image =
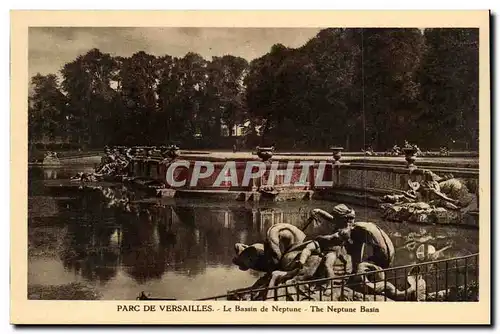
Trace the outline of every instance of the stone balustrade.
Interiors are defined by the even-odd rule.
[[[298,192],[314,192],[315,198],[347,201],[358,197],[358,204],[366,204],[371,199],[375,203],[380,196],[409,190],[408,181],[422,181],[424,170],[430,170],[440,176],[450,174],[463,180],[470,191],[478,196],[479,180],[479,169],[472,165],[440,161],[432,162],[427,161],[420,166],[419,160],[414,158],[414,152],[407,152],[406,158],[396,158],[390,161],[386,160],[353,160],[341,157],[342,147],[331,147],[333,155],[329,157],[295,160],[280,156],[273,158],[274,148],[257,148],[257,154],[239,159],[228,159],[188,154],[181,157],[177,146],[163,147],[131,147],[135,153],[129,165],[129,175],[156,180],[164,183],[166,189],[179,190],[221,191],[226,190],[236,192],[255,192],[261,190],[283,194]],[[264,173],[256,178],[245,177],[249,172],[247,163],[259,163],[265,167]],[[172,182],[167,180],[167,172],[173,163],[181,164],[174,169]],[[207,176],[203,175],[206,170],[205,164],[214,170]],[[200,178],[194,180],[193,175],[196,171],[201,172]],[[257,172],[259,167],[253,166],[251,173]],[[263,152],[269,153],[264,157]]]
[[[302,165],[297,161],[279,161],[265,162],[266,169],[263,175],[256,179],[250,179],[250,184],[242,186],[248,160],[232,162],[236,171],[237,183],[231,182],[232,177],[228,171],[225,161],[207,161],[214,169],[210,176],[200,178],[195,185],[191,183],[196,161],[179,159],[174,161],[184,161],[189,165],[176,167],[174,171],[174,180],[178,182],[187,179],[186,185],[181,188],[212,189],[253,190],[263,185],[302,190],[311,190],[329,188],[343,188],[364,191],[368,189],[385,189],[389,192],[396,190],[408,190],[408,181],[411,177],[413,181],[421,181],[424,169],[414,168],[410,171],[407,167],[383,164],[349,163],[343,164],[333,161],[319,162],[315,162],[311,165]],[[167,181],[167,170],[170,165],[171,161],[162,159],[136,157],[131,162],[130,166],[132,175],[142,177]],[[425,165],[425,169],[429,169],[441,176],[451,173],[458,178],[465,179],[473,189],[477,189],[479,181],[479,170],[471,168],[458,168],[441,165],[434,167]],[[304,168],[308,168],[307,185],[298,186]],[[227,172],[220,185],[214,188],[214,184],[221,172]],[[276,175],[287,170],[291,171],[287,181],[285,175]],[[276,170],[274,182],[268,182],[272,175],[272,170]],[[202,163],[200,171],[204,173],[205,169]],[[257,171],[255,166],[253,172]]]

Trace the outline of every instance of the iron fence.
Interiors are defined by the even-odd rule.
[[[320,301],[454,301],[479,301],[479,253],[448,259],[425,262],[379,270],[369,271],[332,278],[326,278],[299,282],[272,287],[248,288],[230,291],[223,295],[199,299],[200,300],[254,300],[297,301],[309,300]]]

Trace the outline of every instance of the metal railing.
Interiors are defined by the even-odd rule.
[[[470,255],[442,260],[432,261],[348,275],[332,278],[326,278],[281,285],[274,287],[248,288],[230,291],[223,295],[199,299],[200,300],[254,300],[297,301],[309,300],[322,301],[460,301],[479,301],[479,253]]]

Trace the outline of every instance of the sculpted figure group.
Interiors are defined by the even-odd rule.
[[[111,149],[105,146],[104,155],[101,159],[100,164],[96,167],[94,172],[88,173],[81,172],[71,178],[72,181],[89,182],[95,182],[103,180],[107,177],[112,177],[122,175],[126,175],[128,172],[128,167],[133,157],[131,148],[117,148]]]
[[[418,145],[409,142],[405,140],[403,145],[396,144],[391,148],[383,152],[375,152],[370,145],[366,150],[362,150],[365,155],[372,156],[400,156],[404,154],[403,150],[409,148],[414,149],[416,156],[428,157],[433,156],[442,156],[442,157],[450,155],[450,150],[445,146],[440,147],[439,151],[430,151],[428,150],[422,151]]]
[[[43,160],[43,164],[46,165],[59,165],[60,163],[57,153],[55,152],[48,151],[45,155]]]
[[[322,296],[329,296],[328,300],[363,300],[363,291],[368,299],[379,294],[378,300],[386,299],[391,300],[411,299],[416,300],[415,291],[425,283],[417,270],[410,271],[408,278],[409,287],[404,291],[399,290],[389,282],[383,282],[383,273],[375,275],[354,276],[344,281],[341,288],[339,280],[342,276],[358,273],[364,273],[389,268],[393,263],[395,252],[393,243],[386,233],[372,222],[355,222],[355,212],[343,204],[334,207],[331,214],[319,208],[313,210],[305,226],[301,229],[293,225],[284,223],[275,225],[269,228],[264,242],[247,245],[239,243],[235,244],[236,255],[232,262],[242,270],[253,270],[265,273],[251,288],[255,293],[248,293],[248,289],[232,292],[233,297],[238,299],[262,300],[275,298],[275,291],[278,286],[285,284],[285,300],[307,300]],[[331,234],[308,238],[303,231],[313,222],[326,221],[331,229]],[[314,287],[309,285],[308,291],[300,284],[295,283],[323,278],[328,279]]]
[[[105,147],[103,156],[100,163],[92,173],[79,173],[71,179],[74,181],[89,182],[95,182],[103,180],[111,179],[115,177],[125,177],[129,176],[131,163],[135,157],[148,158],[148,157],[162,159],[167,163],[172,162],[179,154],[179,147],[175,145],[160,147],[151,147],[147,148],[141,147],[115,147],[113,148]]]
[[[447,219],[459,219],[460,213],[464,213],[473,209],[475,197],[469,190],[465,182],[462,179],[454,178],[452,174],[441,177],[429,170],[423,170],[423,178],[420,182],[409,180],[408,183],[410,189],[399,194],[387,195],[382,197],[381,209],[383,210],[383,217],[390,220],[401,221],[406,221],[426,223],[434,223],[440,220]]]

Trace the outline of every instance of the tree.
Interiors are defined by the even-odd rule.
[[[58,137],[66,137],[67,131],[65,127],[66,117],[66,98],[60,91],[56,75],[52,74],[43,76],[38,73],[31,79],[32,93],[29,98],[28,127],[29,140],[34,141],[46,138],[54,141]]]
[[[316,37],[310,40],[302,49],[313,62],[316,75],[316,81],[303,91],[309,92],[314,91],[310,99],[316,111],[312,113],[316,117],[310,121],[306,132],[313,141],[308,143],[324,149],[330,145],[343,145],[349,150],[351,141],[357,147],[362,147],[363,143],[362,90],[361,43],[361,29],[324,29],[318,33]]]
[[[178,60],[166,54],[165,56],[157,58],[156,64],[158,79],[157,93],[158,99],[158,112],[154,126],[155,140],[160,143],[167,143],[171,141],[171,134],[173,130],[171,123],[172,119],[171,118],[176,108],[175,102],[177,93],[180,88],[180,83],[175,76],[175,67]]]
[[[78,143],[85,142],[92,146],[100,146],[108,141],[111,135],[105,126],[109,122],[104,122],[111,117],[112,113],[113,101],[117,92],[111,88],[110,83],[116,71],[117,64],[113,58],[108,54],[101,53],[98,49],[92,49],[72,62],[66,64],[61,71],[63,77],[62,88],[67,94],[69,105],[69,117],[71,132]]]
[[[348,146],[350,136],[356,131],[360,131],[361,107],[360,99],[361,85],[360,46],[361,41],[359,31],[355,29],[325,29],[299,49],[288,49],[281,45],[275,45],[268,54],[252,62],[247,81],[247,96],[249,112],[255,117],[264,120],[267,141],[278,142],[280,146],[319,148],[325,149],[330,145],[345,142]]]
[[[208,79],[206,90],[206,101],[208,105],[206,126],[204,133],[208,134],[217,141],[221,134],[221,123],[225,124],[230,130],[234,125],[242,123],[245,117],[246,106],[245,95],[245,88],[243,81],[248,69],[248,63],[244,58],[227,55],[222,57],[214,57],[207,67]]]
[[[428,140],[430,144],[451,146],[454,142],[461,142],[462,149],[478,148],[479,130],[479,29],[457,29],[441,28],[439,29],[425,29],[425,38],[427,47],[419,77],[420,84],[422,88],[421,94],[422,100],[422,111],[417,121],[420,125],[420,130]]]
[[[363,66],[363,79],[364,83],[363,90],[365,127],[367,144],[373,144],[379,150],[384,150],[408,138],[413,131],[413,115],[418,111],[418,97],[419,89],[416,77],[420,64],[424,43],[423,35],[419,29],[392,28],[363,29],[363,48],[362,52]]]
[[[160,82],[160,92],[162,103],[162,108],[168,108],[170,131],[169,135],[171,140],[176,141],[183,141],[190,144],[196,136],[201,134],[202,123],[204,119],[206,86],[208,77],[207,72],[207,61],[199,55],[195,53],[188,53],[182,58],[175,58],[170,72],[166,75],[164,74]]]
[[[280,44],[272,45],[271,51],[267,54],[251,62],[249,72],[244,81],[247,88],[246,93],[247,107],[250,115],[263,125],[262,133],[264,142],[274,140],[276,136],[272,135],[284,120],[283,95],[281,90],[284,88],[283,82],[280,82],[277,76],[279,69],[289,54],[289,49]]]
[[[125,129],[123,129],[127,143],[146,144],[152,144],[154,137],[154,123],[156,119],[155,114],[157,106],[157,88],[159,80],[157,58],[142,51],[132,55],[131,57],[123,59],[119,74],[121,103],[123,104],[122,117],[127,120]]]

